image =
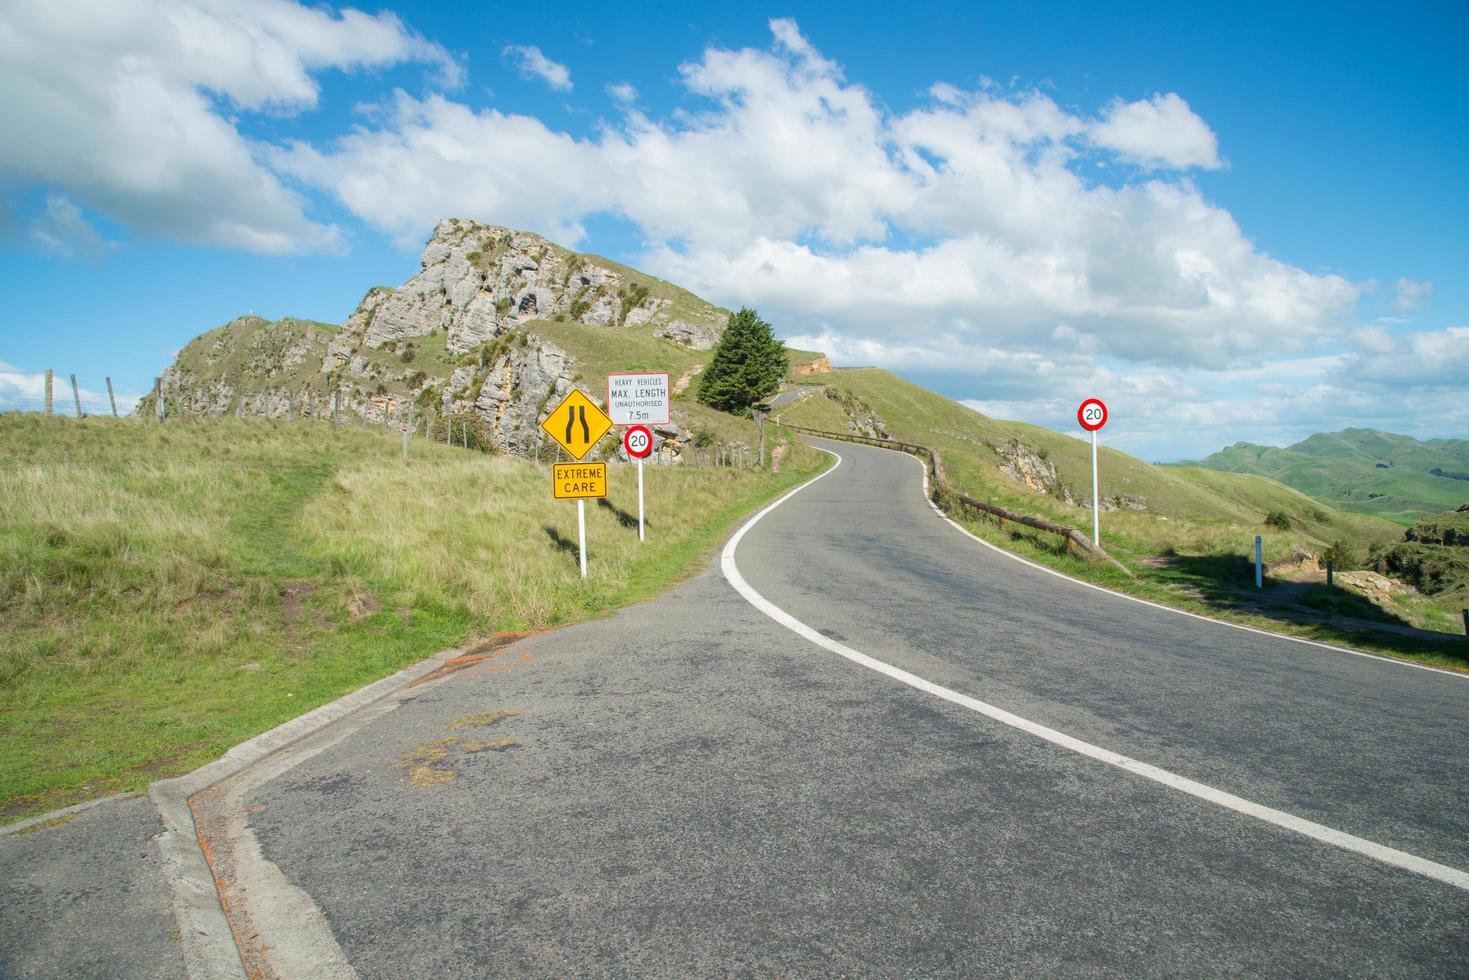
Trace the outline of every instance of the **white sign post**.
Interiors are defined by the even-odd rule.
[[[1078,411],[1078,421],[1083,428],[1090,431],[1092,439],[1093,502],[1094,520],[1094,545],[1099,547],[1099,512],[1100,506],[1097,449],[1097,433],[1106,423],[1108,416],[1107,408],[1100,399],[1089,398],[1080,405]]]
[[[615,425],[666,424],[670,421],[670,409],[671,391],[668,372],[660,373],[638,373],[612,374],[608,376],[607,413]]]
[[[638,473],[638,529],[640,542],[644,542],[644,491],[643,460],[651,453],[653,444],[652,433],[645,425],[633,425],[624,432],[623,445],[629,456],[637,459]]]

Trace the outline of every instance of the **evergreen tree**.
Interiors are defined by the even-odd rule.
[[[753,406],[765,401],[776,393],[789,368],[784,344],[775,338],[770,324],[762,320],[754,309],[742,308],[736,313],[732,313],[709,366],[702,374],[697,394],[700,401],[722,411],[744,415]]]

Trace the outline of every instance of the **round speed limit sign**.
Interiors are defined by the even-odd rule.
[[[626,430],[623,437],[623,444],[629,456],[636,459],[645,458],[651,454],[653,447],[653,439],[651,431],[644,425],[633,425]]]
[[[1078,421],[1084,429],[1094,432],[1102,428],[1106,423],[1108,416],[1108,409],[1100,399],[1090,398],[1080,404],[1078,411]]]

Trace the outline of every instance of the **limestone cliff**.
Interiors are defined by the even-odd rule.
[[[575,355],[537,333],[537,324],[552,321],[583,324],[610,331],[635,331],[697,351],[711,350],[720,337],[728,313],[677,287],[600,257],[571,252],[533,233],[457,219],[440,221],[421,254],[419,271],[400,287],[372,287],[341,326],[288,318],[273,322],[250,315],[205,333],[186,346],[162,376],[161,391],[170,412],[329,418],[380,424],[401,421],[445,430],[447,421],[472,423],[475,437],[485,448],[524,454],[535,444],[538,419],[547,403],[578,384],[600,403],[600,384],[579,377]],[[686,436],[675,420],[659,437],[661,455],[676,457]],[[142,415],[156,411],[151,394],[137,408]]]

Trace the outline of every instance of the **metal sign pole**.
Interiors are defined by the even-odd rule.
[[[580,567],[581,578],[586,579],[586,536],[585,513],[585,499],[577,499],[578,509],[579,543]]]
[[[1097,451],[1097,432],[1094,428],[1091,433],[1092,439],[1093,500],[1094,520],[1094,546],[1100,547],[1099,534],[1099,509],[1100,505]]]
[[[643,461],[640,457],[638,460],[638,493],[639,521],[638,526],[640,543],[644,541],[644,488]]]

